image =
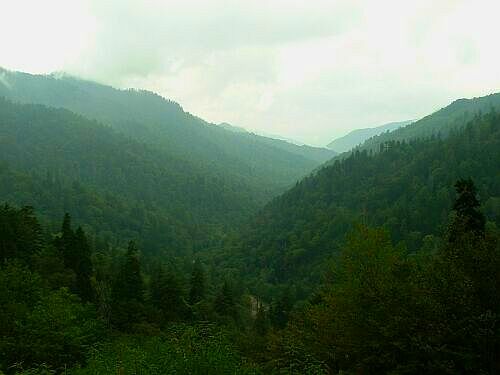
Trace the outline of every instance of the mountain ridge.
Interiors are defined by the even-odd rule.
[[[388,131],[392,131],[399,128],[411,124],[415,120],[406,120],[408,121],[393,122],[385,124],[380,126],[367,128],[357,129],[354,130],[341,137],[339,137],[330,142],[326,147],[327,147],[339,153],[348,151],[362,143],[366,140],[372,137]]]

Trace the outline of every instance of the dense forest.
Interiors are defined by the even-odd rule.
[[[367,140],[363,145],[336,158],[329,150],[301,146],[209,124],[154,93],[132,90],[122,90],[63,76],[36,76],[6,71],[0,103],[0,374],[387,374],[491,374],[500,373],[500,115],[497,111],[498,95],[460,101],[405,127]]]
[[[0,83],[0,95],[17,102],[41,104],[57,108],[64,108],[73,112],[98,121],[138,141],[147,143],[168,153],[179,160],[187,161],[199,168],[216,175],[222,175],[233,183],[244,181],[247,188],[256,196],[263,196],[266,200],[280,193],[321,163],[327,161],[336,154],[332,150],[307,146],[299,146],[279,140],[263,137],[250,133],[237,133],[209,123],[184,111],[180,105],[151,92],[140,90],[118,90],[111,87],[63,75],[32,75],[24,73],[1,70],[3,79],[8,85]]]
[[[500,219],[500,181],[499,177],[500,153],[500,115],[494,112],[473,119],[465,129],[456,132],[443,139],[437,136],[428,139],[405,142],[391,141],[383,144],[378,152],[358,151],[304,179],[291,189],[265,207],[219,258],[222,264],[228,262],[245,271],[245,277],[252,280],[249,284],[259,294],[273,294],[275,284],[286,286],[296,285],[298,295],[303,297],[309,293],[320,280],[325,262],[334,261],[342,246],[345,235],[357,223],[384,227],[389,231],[394,242],[405,246],[413,253],[422,247],[435,248],[442,241],[441,234],[447,223],[454,196],[453,183],[460,178],[473,177],[483,203],[483,210],[490,223],[498,223]]]
[[[407,251],[404,246],[394,246],[386,229],[358,225],[349,235],[338,260],[317,292],[299,307],[292,309],[292,301],[285,296],[268,305],[253,296],[238,292],[229,279],[219,285],[211,284],[202,263],[193,262],[190,273],[161,264],[146,264],[133,240],[126,249],[92,248],[82,227],[74,228],[69,215],[65,215],[59,232],[51,235],[42,229],[30,207],[16,209],[6,205],[0,209],[0,305],[0,371],[21,374],[69,373],[74,374],[117,373],[129,374],[146,373],[218,374],[247,373],[465,373],[496,373],[500,368],[497,354],[500,347],[500,236],[496,227],[489,225],[481,211],[473,180],[456,181],[456,198],[441,243],[433,249],[424,247],[416,254]]]
[[[459,99],[447,106],[409,125],[388,133],[384,133],[370,139],[365,143],[361,145],[361,149],[369,149],[376,150],[381,144],[390,140],[401,141],[422,138],[426,138],[435,135],[445,136],[454,130],[459,129],[464,126],[477,115],[500,109],[500,93],[496,93],[487,96],[470,99]]]
[[[118,134],[111,129],[65,110],[49,108],[44,106],[14,104],[0,98],[0,143],[2,150],[0,173],[0,199],[7,202],[35,206],[46,221],[55,221],[66,212],[71,212],[76,219],[85,224],[92,233],[93,240],[122,241],[135,238],[143,242],[146,249],[174,254],[194,251],[210,238],[218,238],[222,229],[241,221],[265,202],[264,197],[255,195],[245,182],[210,173],[186,161],[177,159],[166,153]]]

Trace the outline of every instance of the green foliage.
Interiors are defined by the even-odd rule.
[[[232,318],[237,320],[237,309],[235,297],[232,289],[229,283],[225,281],[219,291],[215,299],[214,304],[214,309],[217,314],[222,317],[228,318]]]
[[[88,366],[83,369],[71,371],[74,375],[117,373],[124,374],[171,374],[255,374],[259,373],[256,368],[244,362],[225,334],[209,326],[193,326],[177,325],[170,327],[163,337],[146,338],[142,337],[123,337],[103,346],[92,353]]]
[[[0,263],[9,258],[16,258],[26,261],[41,248],[41,229],[34,215],[33,208],[27,206],[18,210],[6,204],[0,207]]]
[[[144,288],[138,250],[134,242],[130,241],[128,247],[123,263],[119,272],[114,281],[111,298],[111,321],[114,326],[122,330],[130,330],[134,325],[138,324],[144,320]]]
[[[460,99],[456,100],[449,105],[425,117],[406,126],[391,132],[383,133],[368,140],[357,149],[362,150],[367,150],[378,151],[380,146],[387,142],[394,141],[407,141],[426,138],[433,136],[438,136],[445,137],[463,128],[471,121],[479,116],[483,113],[494,112],[500,110],[500,92],[486,96],[470,99]]]
[[[102,325],[96,316],[93,306],[81,304],[79,298],[71,293],[66,289],[60,289],[42,297],[28,316],[24,324],[19,327],[17,353],[17,360],[23,363],[29,363],[38,364],[45,363],[56,369],[83,362],[87,351],[102,335]]]
[[[454,240],[444,242],[437,252],[408,256],[402,248],[392,246],[388,233],[382,229],[372,229],[361,226],[350,234],[339,261],[318,296],[294,316],[286,328],[270,342],[269,365],[275,369],[294,362],[298,368],[297,372],[305,371],[313,363],[318,363],[332,373],[386,373],[409,374],[431,373],[492,374],[500,370],[496,355],[500,346],[500,288],[500,234],[495,231],[480,235],[468,226],[451,226],[456,236]],[[456,185],[459,194],[454,207],[463,207],[464,195],[463,185],[461,181]],[[474,191],[472,182],[468,182],[468,192]],[[477,202],[473,193],[468,202]]]
[[[455,185],[458,196],[453,206],[456,215],[449,231],[449,241],[452,242],[456,241],[463,232],[471,232],[482,237],[484,234],[486,221],[484,215],[479,210],[480,203],[476,196],[476,189],[472,180],[470,179],[466,180],[460,179]]]
[[[73,271],[75,278],[72,288],[74,292],[80,296],[85,301],[92,301],[94,296],[91,284],[92,268],[90,247],[83,229],[79,226],[75,233],[72,228],[70,215],[67,212],[64,216],[61,231],[61,235],[54,239],[54,245],[62,256],[64,264],[69,270]]]
[[[188,307],[186,302],[183,289],[177,275],[175,273],[165,270],[164,267],[159,267],[153,275],[150,288],[151,292],[151,300],[153,304],[160,312],[160,320],[162,324],[169,322],[182,320],[188,316]]]
[[[461,132],[449,135],[446,139],[433,138],[405,143],[390,142],[380,153],[356,152],[346,158],[320,170],[315,174],[302,180],[293,188],[270,203],[240,235],[226,244],[226,253],[218,258],[217,267],[237,267],[245,277],[249,288],[255,293],[270,299],[276,296],[280,288],[296,286],[298,298],[305,298],[321,280],[328,265],[336,260],[344,241],[345,235],[358,223],[386,227],[395,243],[404,243],[411,253],[422,247],[425,238],[438,242],[447,225],[454,198],[453,184],[460,178],[474,178],[479,196],[485,205],[486,220],[495,223],[499,217],[494,204],[500,195],[498,172],[500,161],[500,115],[493,112],[476,118]]]

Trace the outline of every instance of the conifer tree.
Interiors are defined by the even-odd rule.
[[[153,303],[162,313],[162,319],[166,321],[170,321],[182,318],[185,311],[184,307],[185,303],[182,297],[182,289],[179,280],[172,272],[166,271],[163,267],[159,267],[156,271],[152,278],[151,285],[151,299]]]
[[[91,253],[87,238],[82,228],[78,227],[75,233],[74,242],[74,251],[76,260],[75,269],[74,269],[76,276],[76,293],[85,301],[89,301],[93,300],[93,291],[91,283],[92,269]]]
[[[485,232],[485,216],[479,211],[480,203],[476,195],[476,189],[472,179],[461,179],[456,182],[455,186],[457,194],[456,202],[454,202],[453,209],[456,215],[451,225],[449,232],[449,241],[454,242],[459,238],[461,234],[470,233],[483,237]]]
[[[235,317],[236,313],[236,305],[232,289],[227,281],[225,281],[215,300],[215,304],[214,309],[218,314],[222,316],[226,316]]]
[[[129,330],[135,324],[140,323],[143,317],[144,311],[143,300],[144,302],[143,289],[143,282],[141,272],[141,268],[138,249],[133,241],[130,241],[124,261],[113,285],[111,301],[111,322],[118,328],[124,330]]]
[[[61,229],[61,235],[55,239],[55,244],[61,253],[64,261],[65,266],[73,270],[76,268],[76,262],[73,249],[75,235],[72,229],[71,222],[71,218],[69,213],[65,213]]]

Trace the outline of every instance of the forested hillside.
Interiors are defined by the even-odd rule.
[[[392,140],[400,141],[407,140],[425,138],[435,135],[439,135],[444,138],[453,130],[459,129],[463,127],[477,115],[495,110],[500,110],[500,93],[496,93],[487,96],[470,99],[459,99],[447,106],[411,124],[391,132],[378,135],[368,140],[359,147],[360,150],[378,150],[380,144]]]
[[[188,161],[178,159],[165,152],[127,138],[107,127],[65,110],[48,108],[40,105],[27,105],[15,104],[0,98],[0,200],[12,204],[35,206],[46,223],[60,218],[65,212],[69,212],[95,236],[103,240],[122,242],[132,238],[140,240],[146,250],[164,250],[168,254],[184,254],[203,247],[213,239],[220,237],[225,229],[233,227],[247,217],[266,201],[265,195],[256,195],[245,179],[238,181],[202,168]]]
[[[267,305],[254,296],[242,294],[228,278],[222,283],[213,284],[203,265],[198,261],[181,268],[147,260],[132,240],[126,249],[91,245],[84,229],[74,226],[69,214],[65,214],[59,230],[55,233],[42,230],[31,208],[0,207],[0,371],[10,374],[161,374],[250,374],[273,373],[299,374],[366,373],[399,373],[412,374],[431,373],[496,374],[500,369],[497,354],[500,343],[500,236],[497,228],[483,216],[473,180],[460,179],[454,185],[456,192],[446,229],[439,232],[443,239],[434,246],[423,246],[416,255],[399,246],[394,246],[387,230],[359,225],[349,233],[337,261],[329,267],[329,275],[308,301],[295,307],[287,292]]]
[[[284,190],[317,166],[335,155],[334,151],[309,147],[302,147],[248,133],[237,133],[209,123],[184,111],[180,105],[151,92],[140,90],[119,90],[93,82],[78,79],[63,75],[32,75],[24,73],[2,70],[2,80],[0,84],[0,95],[19,102],[42,104],[53,107],[61,107],[108,125],[116,130],[137,140],[154,146],[173,155],[178,159],[191,162],[201,169],[206,169],[214,173],[222,174],[237,181],[243,180],[254,190],[254,194],[268,199]]]
[[[379,152],[358,151],[304,179],[293,188],[269,204],[239,237],[229,244],[225,255],[239,253],[239,261],[232,260],[246,277],[252,276],[250,284],[257,293],[271,293],[269,285],[296,286],[298,295],[307,295],[321,279],[328,262],[332,262],[342,246],[346,234],[358,223],[385,227],[391,234],[392,240],[405,246],[412,252],[424,246],[430,248],[438,246],[440,234],[446,225],[454,195],[453,184],[457,179],[471,177],[476,183],[485,214],[489,222],[498,223],[500,219],[500,115],[494,112],[474,117],[464,130],[453,131],[445,138],[435,136],[428,139],[405,142],[393,141],[382,144]],[[219,261],[224,264],[227,258],[222,255]]]

